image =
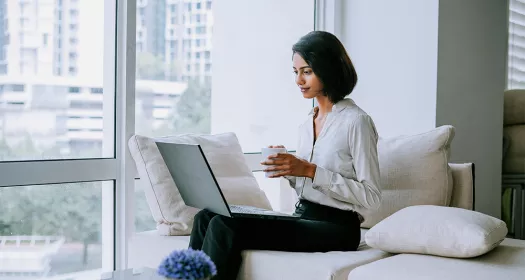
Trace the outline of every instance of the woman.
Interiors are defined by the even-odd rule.
[[[235,280],[241,263],[241,251],[248,249],[271,250],[302,252],[355,251],[360,243],[360,225],[363,220],[361,213],[367,209],[378,209],[381,199],[377,146],[378,136],[372,119],[351,100],[346,98],[353,90],[357,81],[357,75],[350,59],[340,41],[333,35],[326,32],[314,31],[301,38],[293,47],[293,69],[296,76],[296,82],[304,98],[317,100],[318,106],[312,109],[305,123],[300,126],[299,144],[296,156],[287,153],[272,155],[261,164],[269,166],[264,171],[277,171],[272,177],[283,177],[289,180],[299,197],[295,212],[301,219],[291,221],[229,218],[203,210],[196,215],[190,241],[190,248],[202,250],[210,256],[217,266],[218,273],[215,279]]]

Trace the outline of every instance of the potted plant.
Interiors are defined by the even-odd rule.
[[[200,250],[195,250],[191,249],[179,250],[174,251],[162,261],[158,268],[158,274],[168,279],[173,280],[210,280],[217,272],[216,267],[210,257]]]

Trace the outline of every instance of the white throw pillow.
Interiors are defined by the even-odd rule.
[[[385,218],[405,207],[416,205],[430,205],[449,206],[451,199],[453,187],[452,173],[448,164],[451,144],[455,130],[453,126],[444,125],[420,134],[401,136],[389,138],[381,138],[378,142],[378,155],[380,171],[380,180],[382,192],[382,201],[379,210],[365,210],[361,213],[365,219],[362,225],[363,228],[370,228]]]
[[[421,205],[404,208],[377,224],[365,234],[365,242],[371,247],[391,253],[410,253],[434,255],[446,257],[469,258],[482,255],[490,251],[501,243],[506,238],[507,228],[505,222],[482,213],[459,208],[427,205]]]
[[[265,194],[259,187],[253,174],[246,164],[244,155],[235,133],[224,133],[213,135],[205,135],[187,134],[167,137],[153,138],[137,135],[132,136],[128,142],[128,146],[137,168],[153,218],[157,223],[157,230],[160,235],[186,235],[191,233],[194,215],[200,210],[186,206],[168,170],[155,142],[156,141],[175,143],[200,144],[227,201],[231,204],[247,205],[271,210],[271,206]]]

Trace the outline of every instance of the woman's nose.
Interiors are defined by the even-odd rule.
[[[296,84],[299,85],[305,84],[304,83],[304,78],[303,80],[302,75],[297,75],[295,79],[296,80]]]

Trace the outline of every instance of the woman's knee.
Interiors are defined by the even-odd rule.
[[[219,215],[216,215],[216,216],[212,218],[209,224],[209,229],[215,232],[222,232],[222,233],[235,231],[237,226],[236,227],[235,219],[232,218]]]
[[[194,217],[194,220],[211,220],[215,214],[209,210],[203,209],[196,213]]]

